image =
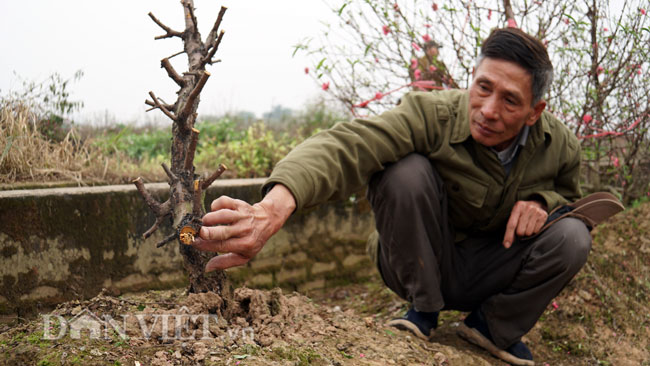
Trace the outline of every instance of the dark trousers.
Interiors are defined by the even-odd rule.
[[[368,197],[373,209],[379,235],[378,264],[383,280],[397,295],[411,303],[416,310],[429,312],[450,309],[465,311],[481,310],[486,318],[491,335],[496,345],[504,349],[516,342],[532,328],[550,302],[584,265],[591,247],[591,235],[583,222],[572,217],[560,220],[536,238],[529,240],[516,240],[508,250],[502,246],[503,234],[470,238],[454,243],[453,223],[449,222],[447,212],[447,199],[443,181],[428,160],[421,155],[411,154],[373,176],[369,184]]]

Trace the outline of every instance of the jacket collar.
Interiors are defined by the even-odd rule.
[[[465,91],[460,98],[457,106],[456,115],[456,120],[454,124],[450,140],[450,143],[454,144],[463,142],[470,138],[471,134],[469,124],[469,92]],[[544,111],[537,122],[531,128],[529,134],[529,139],[533,142],[532,146],[536,146],[543,141],[550,140],[551,136],[550,129],[548,123],[548,118],[550,118],[550,114],[548,111]]]

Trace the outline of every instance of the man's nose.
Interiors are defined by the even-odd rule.
[[[489,98],[485,99],[482,107],[481,112],[484,118],[488,120],[493,120],[499,118],[499,102],[495,96],[490,96]]]

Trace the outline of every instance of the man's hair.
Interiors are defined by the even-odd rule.
[[[483,43],[477,64],[477,68],[484,58],[499,59],[513,62],[524,68],[532,77],[532,83],[531,87],[532,95],[532,106],[541,100],[543,96],[548,90],[553,79],[553,66],[550,60],[546,49],[542,43],[534,37],[516,28],[503,28],[501,29],[494,29]]]

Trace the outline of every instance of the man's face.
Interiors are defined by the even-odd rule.
[[[469,90],[469,115],[470,131],[473,139],[485,146],[495,148],[498,152],[508,147],[520,132],[524,125],[533,126],[546,106],[546,102],[542,100],[531,107],[532,97],[532,76],[522,67],[512,62],[498,59],[484,58],[475,71],[474,78]]]
[[[437,47],[433,46],[429,47],[426,52],[429,56],[434,57],[438,55],[439,51]]]

